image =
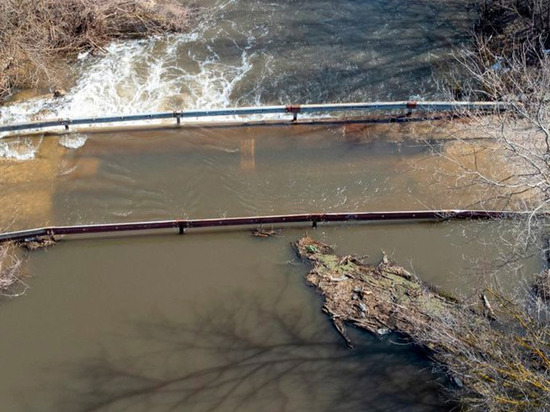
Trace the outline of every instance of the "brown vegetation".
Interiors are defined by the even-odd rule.
[[[314,266],[305,279],[324,296],[323,310],[330,315],[336,328],[351,346],[345,328],[347,322],[377,335],[398,332],[410,338],[411,342],[429,350],[436,362],[444,367],[452,378],[457,397],[467,410],[500,411],[543,411],[550,403],[550,325],[548,321],[548,301],[541,297],[541,284],[548,285],[548,273],[540,277],[534,293],[529,296],[527,304],[520,304],[491,291],[485,291],[481,296],[479,308],[475,309],[428,285],[402,268],[391,263],[386,258],[377,266],[366,265],[353,256],[340,257],[334,254],[329,246],[307,237],[296,242],[295,246],[299,255]]]
[[[0,296],[17,296],[21,294],[26,290],[27,286],[21,279],[22,261],[17,252],[17,246],[10,243],[0,244]]]
[[[543,48],[550,48],[550,0],[479,0],[479,20],[477,24],[476,31],[486,42],[491,51],[502,56],[508,56],[528,43],[542,45],[536,51],[540,54]],[[536,61],[536,53],[533,57]]]
[[[34,251],[48,248],[56,245],[57,241],[54,236],[47,236],[43,237],[38,237],[34,239],[25,241],[20,245],[29,251]]]
[[[28,88],[41,87],[58,88],[66,81],[67,65],[67,58],[74,58],[80,52],[91,50],[99,50],[113,39],[140,37],[170,32],[180,32],[188,29],[190,22],[190,11],[177,0],[1,0],[0,5],[0,102],[17,88]]]
[[[511,262],[521,263],[523,257],[544,250],[541,240],[548,236],[548,214],[550,202],[550,56],[550,0],[487,0],[480,2],[480,20],[478,25],[475,49],[462,52],[458,59],[461,73],[455,78],[451,92],[460,99],[480,99],[506,102],[507,110],[488,117],[472,116],[461,134],[481,133],[488,138],[487,144],[472,146],[474,161],[467,165],[459,155],[450,159],[461,167],[457,180],[472,177],[467,186],[474,187],[481,205],[486,204],[490,192],[494,200],[500,200],[504,208],[511,206],[533,212],[515,235],[513,256],[505,257]],[[433,330],[426,334],[406,333],[417,343],[424,345],[426,337],[445,343],[434,350],[434,358],[459,380],[461,388],[460,395],[468,409],[502,411],[546,411],[550,402],[550,328],[549,307],[550,275],[546,272],[537,277],[525,299],[511,298],[490,290],[480,296],[488,320],[471,320],[473,314],[463,311],[462,317],[433,318]],[[507,160],[507,167],[496,177],[479,168],[478,157],[488,152],[493,156],[496,151]]]
[[[450,68],[441,76],[456,98],[470,100],[509,100],[510,95],[503,94],[501,89],[495,90],[492,83],[485,83],[482,77],[486,74],[493,76],[496,72],[507,87],[526,89],[522,83],[518,83],[518,75],[531,77],[533,72],[545,62],[550,49],[550,0],[477,0],[478,19],[474,29],[473,44],[471,49],[460,52],[458,58],[459,68]],[[521,67],[521,72],[515,70]]]

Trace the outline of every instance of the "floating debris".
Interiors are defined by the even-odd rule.
[[[39,237],[27,240],[21,241],[21,246],[30,251],[34,251],[36,250],[43,249],[54,246],[57,242],[54,236],[49,236],[45,237]]]
[[[265,238],[276,236],[281,231],[279,230],[274,230],[273,227],[270,229],[265,229],[261,227],[252,230],[252,234],[254,237]]]
[[[431,357],[448,372],[453,388],[449,388],[458,401],[462,402],[466,410],[509,411],[546,410],[550,402],[550,352],[548,348],[550,333],[549,313],[550,273],[546,272],[537,277],[532,289],[537,305],[518,304],[506,297],[488,289],[480,295],[477,309],[458,300],[454,297],[423,281],[403,268],[392,263],[385,254],[379,265],[370,265],[348,256],[340,257],[328,246],[309,237],[305,237],[293,244],[299,256],[313,267],[306,277],[307,283],[316,288],[324,298],[322,310],[330,316],[334,326],[350,348],[352,344],[346,332],[346,325],[350,324],[383,338],[391,333],[403,334],[412,343],[428,350]]]

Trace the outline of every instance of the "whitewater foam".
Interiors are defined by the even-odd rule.
[[[83,146],[88,138],[85,134],[77,133],[72,133],[63,135],[59,139],[59,144],[64,147],[71,149],[77,149]]]
[[[63,97],[55,100],[48,97],[32,99],[0,107],[0,121],[5,125],[46,119],[91,117],[192,109],[205,109],[230,106],[232,91],[252,67],[248,50],[242,50],[239,60],[231,63],[223,62],[201,34],[204,27],[199,26],[195,32],[160,38],[115,42],[108,46],[102,56],[83,54],[79,56],[81,74],[74,87]]]
[[[0,140],[0,158],[1,158],[23,161],[33,159],[42,142],[42,135],[39,139],[23,138],[10,139],[5,141]]]

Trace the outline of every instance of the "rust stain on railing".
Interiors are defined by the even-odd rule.
[[[529,212],[473,210],[425,210],[423,211],[394,211],[372,212],[342,213],[319,213],[240,217],[201,219],[181,219],[141,222],[64,226],[54,226],[11,232],[0,234],[0,243],[14,241],[26,241],[45,236],[80,235],[106,233],[114,233],[148,231],[164,229],[175,229],[182,235],[187,229],[202,228],[213,228],[247,226],[253,226],[273,224],[311,223],[314,228],[321,223],[356,222],[391,221],[427,221],[431,220],[438,221],[465,219],[511,219],[529,216]]]

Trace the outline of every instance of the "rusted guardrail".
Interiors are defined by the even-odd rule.
[[[470,210],[437,210],[435,211],[401,211],[346,213],[322,213],[261,216],[205,219],[182,219],[142,222],[65,226],[54,226],[6,233],[0,234],[0,243],[14,241],[24,241],[46,236],[76,235],[146,231],[165,229],[177,229],[181,235],[188,229],[199,228],[212,228],[261,225],[268,224],[310,223],[315,227],[318,223],[347,222],[398,221],[398,220],[427,221],[432,220],[439,221],[461,219],[508,219],[529,216],[528,212]]]
[[[286,105],[252,107],[230,108],[203,110],[189,110],[143,114],[121,115],[100,117],[55,119],[26,123],[6,125],[0,125],[0,133],[28,130],[37,130],[54,127],[63,127],[68,130],[70,126],[121,123],[157,120],[175,119],[177,124],[181,124],[181,119],[230,116],[243,116],[269,114],[289,114],[293,116],[292,120],[296,122],[298,114],[325,113],[356,111],[393,111],[397,110],[435,112],[454,112],[470,110],[485,111],[498,111],[507,109],[506,103],[498,102],[452,102],[430,101],[399,101],[397,102],[377,102],[355,103],[326,104]]]

